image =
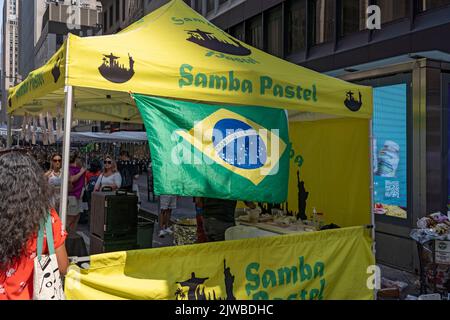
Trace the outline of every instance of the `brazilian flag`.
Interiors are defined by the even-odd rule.
[[[163,195],[196,196],[223,199],[252,201],[274,203],[282,203],[286,201],[289,175],[288,126],[286,111],[279,109],[243,106],[223,106],[203,104],[145,96],[134,94],[133,97],[142,116],[148,135],[151,154],[155,194]]]

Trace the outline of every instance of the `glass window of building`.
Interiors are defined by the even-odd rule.
[[[235,38],[239,40],[244,42],[245,40],[245,30],[244,23],[241,23],[231,28],[230,29],[230,34]]]
[[[283,53],[283,44],[282,15],[281,6],[278,7],[268,12],[267,17],[267,34],[266,32],[267,38],[267,52],[278,57],[282,57]]]
[[[420,0],[419,3],[419,11],[421,11],[421,12],[433,9],[439,8],[445,6],[450,6],[450,0]]]
[[[312,3],[313,17],[312,30],[312,34],[313,44],[315,45],[328,42],[333,39],[333,34],[335,22],[335,14],[336,0],[313,0]]]
[[[409,14],[411,0],[394,0],[396,1],[388,0],[377,0],[377,4],[381,10],[381,19],[382,23],[386,23],[407,17]]]
[[[219,0],[219,5],[221,5],[227,2],[229,0]]]
[[[263,41],[263,34],[262,15],[259,15],[249,20],[247,24],[247,33],[246,42],[252,46],[257,48],[263,50],[264,46]]]
[[[107,14],[106,10],[103,14],[103,32],[106,32],[107,24]]]
[[[368,0],[343,0],[342,3],[341,22],[342,20],[341,29],[341,36],[343,36],[366,29],[366,13],[369,2]]]
[[[126,13],[126,0],[122,0],[122,20],[125,21],[126,16],[125,11]]]
[[[194,8],[197,12],[202,13],[202,0],[195,0],[194,7]]]
[[[113,24],[113,9],[112,5],[109,9],[109,27],[111,28]]]
[[[215,0],[207,0],[206,5],[207,3],[207,13],[209,13],[213,11],[215,6]]]
[[[288,4],[288,25],[287,50],[289,54],[303,50],[306,46],[306,1],[302,0],[291,0]]]
[[[115,6],[116,18],[117,23],[120,19],[120,0],[116,0]]]

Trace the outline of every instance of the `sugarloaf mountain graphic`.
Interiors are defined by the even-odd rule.
[[[195,272],[192,272],[190,278],[184,281],[179,282],[175,283],[179,286],[175,293],[175,299],[178,300],[207,301],[205,300],[236,300],[234,293],[234,286],[235,276],[231,273],[231,269],[226,265],[226,260],[224,260],[224,280],[226,291],[226,297],[222,297],[218,296],[214,290],[206,295],[205,290],[206,287],[205,284],[209,279],[208,277],[198,277]]]
[[[251,50],[245,47],[239,42],[228,36],[226,38],[230,41],[221,40],[214,35],[213,33],[200,30],[199,28],[195,30],[186,30],[186,31],[190,37],[187,40],[205,48],[219,52],[232,55],[241,56],[247,56],[251,54]]]
[[[362,106],[363,102],[362,101],[362,96],[360,91],[359,94],[359,100],[357,100],[354,98],[354,94],[352,91],[348,91],[346,95],[346,99],[344,102],[345,106],[350,110],[354,112],[355,112],[359,111]]]
[[[111,82],[116,83],[124,83],[128,81],[133,77],[135,73],[134,67],[135,61],[129,53],[128,56],[129,64],[128,69],[124,64],[120,64],[118,60],[122,57],[116,56],[112,53],[107,55],[103,54],[103,61],[102,65],[98,68],[101,75],[106,79]]]

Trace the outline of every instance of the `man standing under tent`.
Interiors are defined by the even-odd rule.
[[[120,189],[129,192],[133,192],[137,195],[138,199],[138,209],[140,209],[141,201],[140,195],[139,186],[135,181],[135,180],[139,179],[139,170],[137,165],[132,160],[129,152],[123,149],[120,154],[120,159],[117,164],[118,166],[118,170],[122,177],[122,184]]]
[[[208,241],[209,242],[225,241],[225,233],[228,228],[235,226],[235,213],[237,204],[237,200],[230,200],[207,198],[197,198],[196,205],[202,207],[204,227]],[[252,209],[257,208],[255,203],[246,201],[244,202],[246,206]]]
[[[123,149],[120,154],[120,161],[118,161],[118,169],[122,177],[122,185],[120,189],[125,190],[131,192],[133,191],[134,180],[139,178],[137,166],[134,164],[132,162],[129,152]]]

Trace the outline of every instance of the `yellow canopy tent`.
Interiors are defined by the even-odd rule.
[[[292,121],[319,120],[330,118],[360,119],[368,125],[372,112],[372,89],[343,81],[297,66],[252,47],[230,36],[212,24],[180,0],[174,0],[117,34],[82,38],[70,34],[66,42],[44,66],[30,73],[24,81],[9,91],[8,112],[10,116],[29,114],[37,115],[50,110],[54,114],[57,109],[65,104],[65,123],[63,181],[61,213],[65,222],[68,170],[68,158],[72,117],[79,119],[141,123],[141,118],[128,92],[215,104],[222,103],[237,105],[260,106],[287,109]],[[367,138],[367,168],[369,159],[369,129],[361,135]],[[367,193],[364,200],[367,205],[369,189],[367,185]]]

